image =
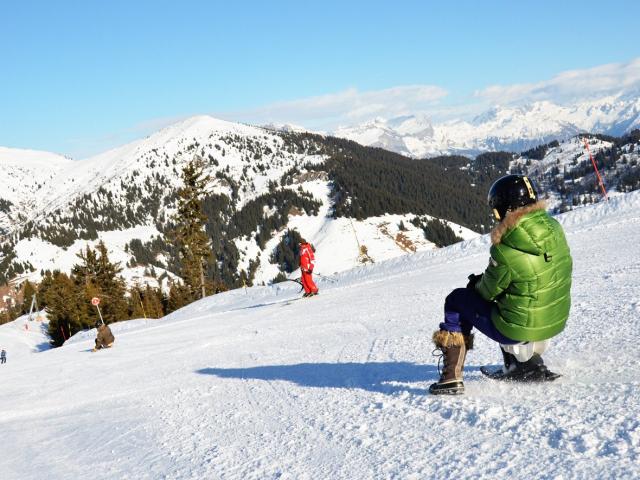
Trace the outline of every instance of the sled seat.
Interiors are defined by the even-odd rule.
[[[548,338],[547,340],[530,342],[525,342],[507,345],[501,344],[501,348],[513,355],[514,355],[519,362],[525,362],[531,359],[535,353],[541,356],[548,348],[550,344],[550,340]]]

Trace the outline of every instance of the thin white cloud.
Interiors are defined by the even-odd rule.
[[[496,104],[520,104],[543,100],[548,100],[562,105],[582,99],[626,92],[640,92],[640,57],[625,63],[613,63],[586,69],[561,72],[549,80],[532,83],[505,85],[494,85],[475,91],[473,95],[462,97],[454,91],[455,102],[444,88],[433,85],[407,85],[371,91],[363,91],[353,88],[323,95],[274,103],[243,111],[209,112],[214,116],[222,119],[258,125],[265,124],[292,124],[318,131],[333,131],[341,126],[353,126],[379,116],[387,119],[404,115],[425,115],[437,123],[460,119],[470,119]],[[186,115],[151,119],[102,138],[68,140],[68,147],[74,157],[80,158],[135,139],[186,118]]]
[[[626,63],[615,63],[603,65],[587,69],[566,71],[558,74],[549,80],[533,83],[506,85],[494,85],[475,92],[474,96],[493,103],[523,103],[543,100],[547,100],[562,104],[584,98],[614,94],[640,88],[640,57]]]
[[[377,116],[390,117],[418,111],[422,111],[434,106],[437,102],[446,96],[448,92],[441,87],[429,85],[408,85],[379,90],[362,92],[354,88],[335,93],[289,101],[275,103],[249,111],[228,113],[223,117],[239,119],[254,123],[298,123],[306,125],[336,125],[342,123],[356,123]]]
[[[586,69],[561,72],[549,80],[532,83],[505,85],[493,85],[476,91],[466,98],[458,98],[456,103],[452,104],[447,91],[442,87],[430,85],[407,85],[372,91],[360,91],[354,88],[324,95],[275,103],[243,112],[228,112],[220,115],[227,119],[257,124],[278,123],[289,123],[303,125],[308,128],[332,130],[340,126],[362,123],[378,116],[388,118],[411,114],[425,115],[437,122],[459,119],[469,119],[495,104],[520,104],[543,100],[564,104],[586,98],[631,91],[640,88],[640,57],[626,63],[613,63]]]

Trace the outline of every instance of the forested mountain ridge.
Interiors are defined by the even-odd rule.
[[[488,152],[475,157],[445,156],[419,161],[378,148],[366,147],[349,140],[301,132],[279,131],[232,123],[201,115],[168,127],[149,137],[83,161],[47,157],[47,170],[32,162],[34,171],[43,170],[31,185],[28,172],[8,189],[0,190],[0,209],[4,218],[0,263],[0,281],[27,278],[37,281],[46,270],[69,271],[77,261],[77,254],[87,241],[95,246],[100,238],[109,247],[109,256],[123,265],[125,278],[131,283],[167,286],[179,270],[176,253],[169,239],[173,225],[182,168],[194,158],[201,158],[211,179],[203,204],[207,219],[206,229],[214,256],[207,274],[230,287],[270,281],[290,269],[276,259],[290,258],[293,247],[285,242],[290,229],[318,244],[325,274],[349,268],[361,261],[381,260],[408,252],[436,247],[458,236],[464,238],[489,230],[492,221],[486,206],[486,193],[493,180],[509,172],[525,172],[538,181],[557,211],[599,200],[593,172],[580,137],[540,146],[523,153]],[[591,149],[610,189],[622,191],[638,188],[638,133],[633,132],[624,137],[590,136]],[[432,218],[446,219],[452,229],[444,230]],[[14,163],[5,162],[0,167],[15,172]],[[12,153],[5,148],[5,158]]]
[[[640,189],[640,130],[633,130],[628,134],[618,137],[596,134],[583,134],[561,142],[555,141],[515,155],[509,166],[510,173],[523,173],[532,177],[549,196],[551,209],[558,212],[563,212],[579,206],[594,203],[601,200],[603,195],[594,167],[585,147],[585,140],[589,145],[589,149],[603,181],[604,186],[610,196]]]
[[[364,147],[354,142],[304,133],[284,132],[232,123],[201,115],[168,127],[148,137],[86,160],[62,162],[34,192],[25,179],[23,191],[8,198],[0,188],[0,202],[6,219],[4,223],[0,277],[4,281],[31,276],[35,281],[44,270],[69,270],[77,259],[75,254],[84,242],[96,242],[100,238],[108,245],[111,256],[129,268],[129,276],[144,282],[154,275],[160,283],[177,270],[175,251],[167,238],[173,224],[182,168],[195,157],[201,158],[211,179],[203,204],[208,218],[206,227],[215,256],[209,273],[231,287],[255,281],[266,282],[278,275],[279,267],[269,261],[286,227],[296,228],[313,241],[320,241],[332,229],[345,236],[345,225],[349,225],[360,250],[362,242],[375,251],[374,239],[360,230],[387,224],[389,220],[371,219],[394,213],[414,237],[411,248],[433,248],[422,229],[410,223],[416,215],[448,219],[458,235],[467,236],[484,228],[487,219],[471,206],[482,199],[482,194],[467,188],[471,182],[466,171],[451,172],[435,163],[420,163],[384,150]],[[399,231],[396,224],[373,236],[395,245]],[[377,260],[405,252],[405,246],[397,246],[397,253],[380,253]],[[333,264],[330,268],[338,270],[354,266]],[[451,199],[451,186],[462,193]]]

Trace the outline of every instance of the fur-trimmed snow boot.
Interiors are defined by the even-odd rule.
[[[462,373],[467,349],[467,346],[472,347],[473,341],[473,335],[464,336],[458,332],[449,332],[444,330],[440,330],[433,333],[433,341],[436,348],[442,351],[443,367],[440,373],[440,380],[429,387],[430,394],[437,394],[458,395],[464,393],[464,386],[462,377]]]
[[[465,343],[465,349],[466,349],[463,364],[465,360],[466,362],[466,355],[468,351],[473,349],[474,347],[474,334],[469,334],[467,335],[463,335],[463,336]]]

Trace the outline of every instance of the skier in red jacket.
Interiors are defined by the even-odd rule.
[[[312,278],[312,274],[315,262],[315,259],[313,247],[304,239],[299,242],[299,253],[300,259],[301,279],[302,285],[305,291],[304,297],[309,297],[318,294],[318,288]]]

